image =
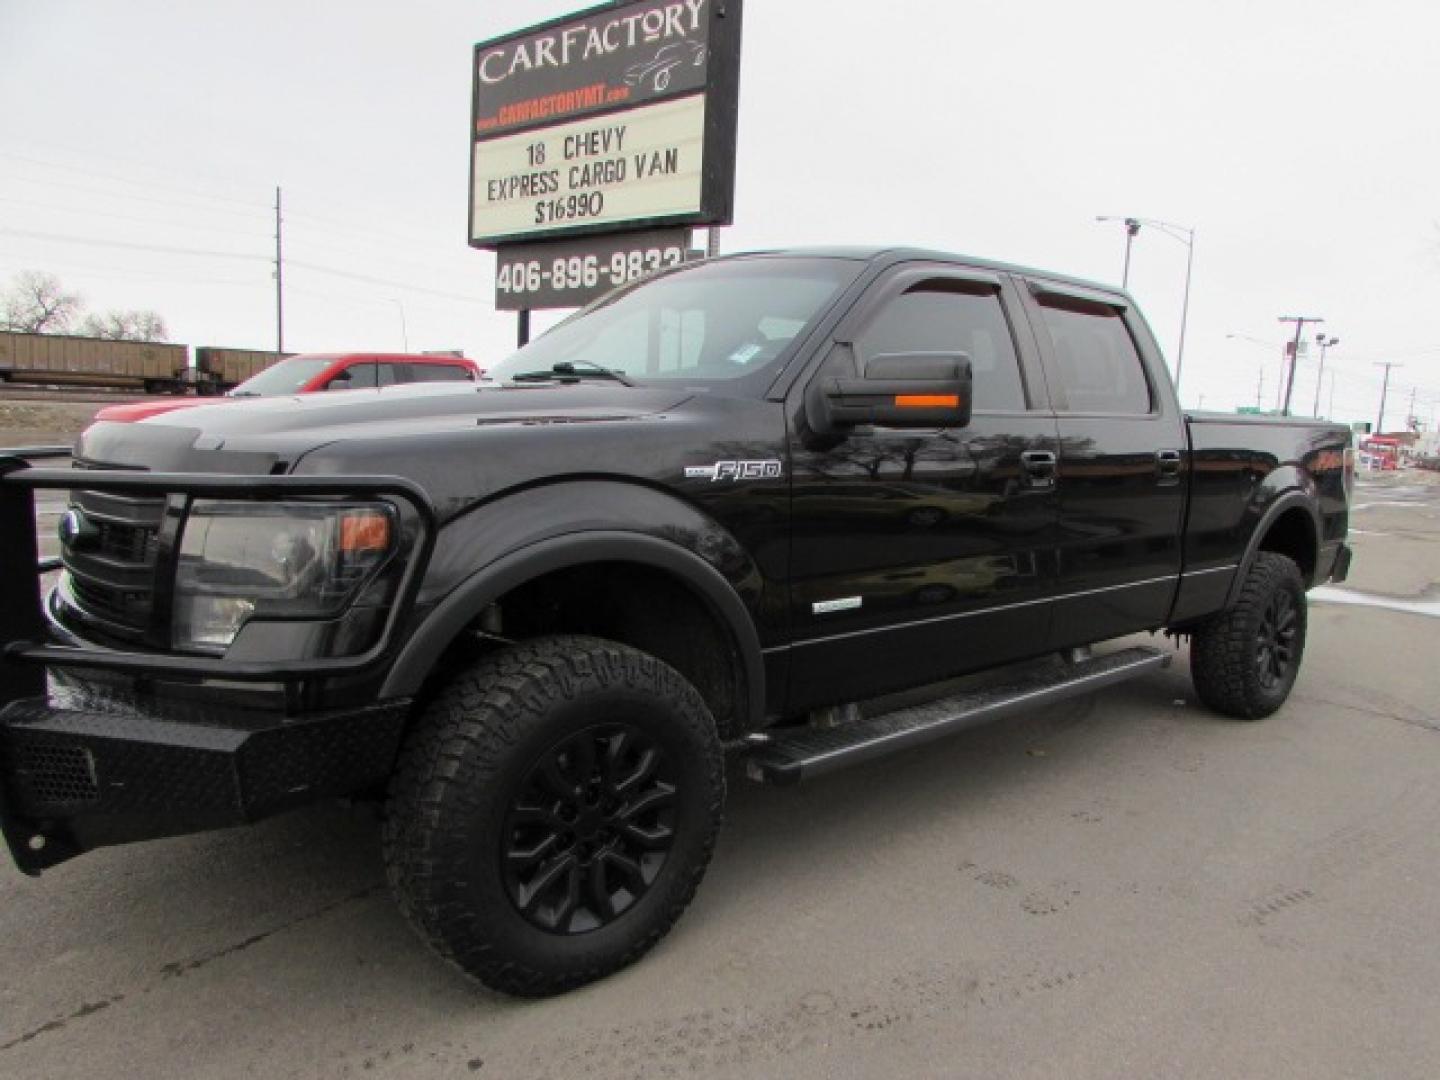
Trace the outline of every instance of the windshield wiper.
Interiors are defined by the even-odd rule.
[[[548,370],[544,370],[521,373],[510,376],[511,382],[528,382],[577,380],[588,377],[598,377],[614,380],[629,388],[634,388],[636,384],[629,379],[622,373],[590,361],[578,361],[585,366],[585,370],[577,370],[574,362],[567,361],[558,361]]]

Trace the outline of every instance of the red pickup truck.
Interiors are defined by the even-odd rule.
[[[404,383],[450,381],[474,381],[484,372],[474,361],[461,357],[380,353],[316,353],[291,356],[274,364],[241,383],[226,395],[232,398],[282,396],[322,391],[374,388]],[[140,401],[105,407],[95,419],[116,422],[132,422],[202,403],[193,399]]]

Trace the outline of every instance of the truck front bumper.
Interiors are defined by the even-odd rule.
[[[129,469],[35,468],[31,460],[64,458],[68,448],[0,449],[0,829],[20,870],[33,874],[95,847],[241,824],[326,796],[360,794],[379,787],[393,767],[411,702],[399,698],[364,707],[286,714],[237,706],[236,686],[284,686],[289,703],[311,700],[305,689],[324,688],[328,680],[384,671],[397,652],[437,536],[437,513],[424,491],[409,479],[381,476],[316,476],[149,472]],[[176,531],[196,498],[329,502],[341,497],[391,501],[414,526],[385,621],[370,648],[350,655],[238,660],[135,648],[128,652],[56,633],[41,602],[40,575],[59,568],[61,559],[38,559],[36,490],[77,491],[164,500],[167,526]],[[176,535],[151,538],[156,549],[141,590],[151,597],[152,614],[165,612],[177,554]],[[189,687],[193,702],[154,694],[153,687]],[[147,685],[145,697],[111,686]]]
[[[116,692],[54,689],[45,697],[14,700],[0,711],[0,826],[18,868],[31,875],[96,847],[243,824],[324,797],[362,793],[379,785],[393,768],[408,709],[405,701],[291,717],[264,712],[180,703],[145,702]]]

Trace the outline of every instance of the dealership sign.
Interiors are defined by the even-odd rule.
[[[472,129],[470,243],[492,248],[510,242],[654,227],[729,224],[732,215],[741,0],[638,0],[603,6],[479,45],[475,48]]]

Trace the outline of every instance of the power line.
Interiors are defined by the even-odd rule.
[[[259,208],[263,205],[246,200],[203,192],[153,181],[137,180],[118,175],[80,167],[53,162],[0,150],[0,157],[44,167],[146,188],[169,191],[193,197],[232,203],[252,208]]]
[[[470,304],[482,301],[482,296],[468,296],[430,289],[393,280],[374,277],[298,260],[290,259],[289,265],[348,279],[395,288],[400,288]]]
[[[292,225],[287,231],[287,240],[293,246],[298,245],[319,248],[338,253],[362,256],[384,261],[388,264],[400,264],[438,275],[453,276],[456,270],[441,266],[438,260],[421,261],[397,257],[386,247],[368,249],[349,244],[337,243],[329,239],[318,239],[305,233],[303,229],[297,232],[292,219],[305,216],[292,211],[287,211],[287,221]],[[465,253],[456,253],[443,256],[457,268]],[[472,260],[468,268],[475,266]]]
[[[141,244],[27,230],[0,228],[0,234],[54,242],[171,254],[273,263],[273,256],[161,245]],[[322,264],[290,259],[288,264],[317,272],[392,288],[398,288],[435,296],[468,304],[481,301],[480,295],[470,296],[432,289],[396,280],[359,274]]]
[[[56,242],[173,254],[235,259],[251,261],[269,261],[269,256],[204,249],[142,244],[36,231],[11,229],[0,227],[0,234],[32,239],[39,239]]]
[[[230,279],[199,277],[169,273],[138,270],[128,266],[100,265],[65,260],[62,265],[65,277],[96,280],[121,284],[148,283],[159,283],[187,285],[211,285],[233,287],[253,288],[264,283],[258,279]],[[12,264],[16,272],[29,268],[23,261],[17,261]]]
[[[256,232],[206,224],[202,225],[175,222],[172,218],[148,217],[118,213],[112,211],[70,207],[56,203],[50,203],[0,196],[0,202],[41,209],[62,211],[67,214],[102,218],[108,221],[129,221],[149,225],[163,225],[190,230],[201,229],[205,231],[252,238],[256,236]]]
[[[172,208],[179,207],[202,210],[207,212],[228,214],[252,219],[266,216],[254,212],[182,202],[172,199],[163,199],[59,180],[28,177],[15,175],[8,179],[20,182],[41,185],[47,188],[64,188],[118,199],[145,202]]]

